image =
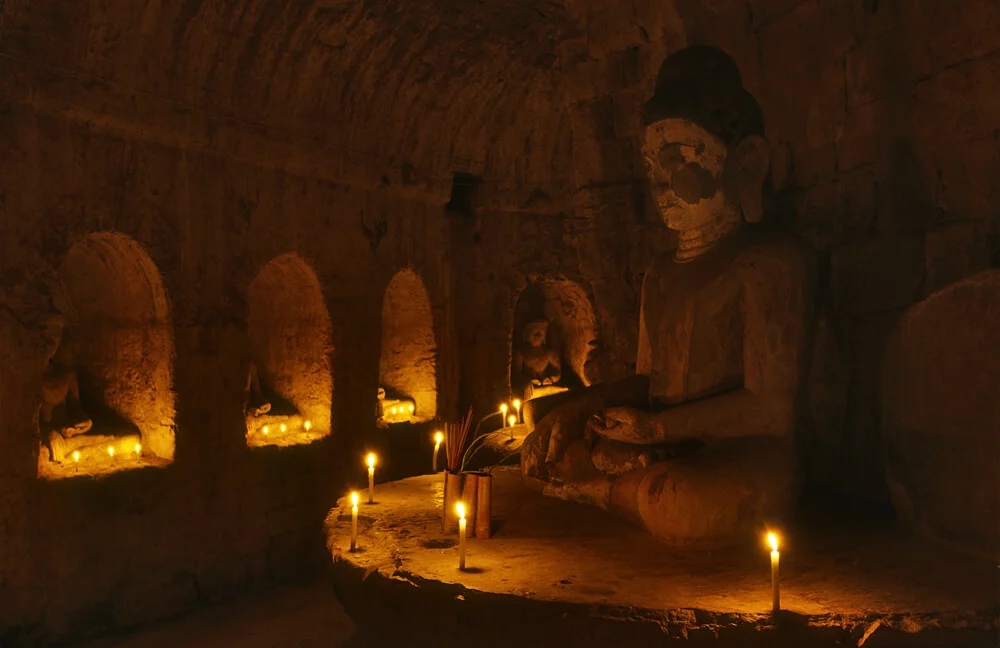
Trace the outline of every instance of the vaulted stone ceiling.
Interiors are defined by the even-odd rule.
[[[19,100],[56,113],[71,110],[84,120],[160,136],[188,138],[186,145],[229,148],[236,155],[252,155],[252,138],[223,132],[234,125],[262,139],[257,156],[300,157],[305,149],[322,149],[308,164],[319,166],[365,166],[369,182],[413,184],[441,194],[453,170],[466,170],[502,183],[566,184],[568,176],[570,136],[560,87],[560,45],[577,32],[562,3],[501,0],[370,0],[230,1],[208,0],[7,0],[3,14],[5,42],[0,44],[6,68],[19,78]]]

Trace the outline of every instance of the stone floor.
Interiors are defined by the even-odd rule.
[[[355,626],[339,604],[328,581],[308,586],[279,588],[187,615],[180,619],[154,625],[124,636],[108,637],[78,645],[80,648],[366,648],[357,635]]]
[[[495,538],[469,541],[467,572],[457,570],[456,538],[441,533],[442,476],[430,475],[379,485],[375,504],[361,506],[359,552],[348,553],[350,514],[346,501],[327,518],[328,543],[334,562],[334,579],[341,602],[372,642],[392,643],[384,619],[393,618],[392,629],[404,627],[408,645],[445,645],[471,632],[481,647],[515,640],[524,645],[541,645],[560,637],[587,646],[627,639],[633,645],[660,645],[666,639],[710,645],[929,645],[994,646],[997,635],[997,569],[992,563],[968,558],[886,526],[817,519],[783,530],[781,616],[770,615],[769,557],[763,541],[723,552],[672,551],[640,530],[599,510],[544,497],[514,470],[497,470],[494,488]]]

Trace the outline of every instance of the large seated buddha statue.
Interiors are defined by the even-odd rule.
[[[770,164],[761,111],[731,58],[715,48],[691,47],[669,56],[659,72],[654,97],[644,105],[642,152],[649,186],[661,218],[680,238],[676,251],[655,261],[646,273],[642,289],[636,377],[589,388],[543,417],[522,447],[522,471],[546,482],[546,494],[597,505],[634,521],[671,544],[717,546],[731,543],[780,520],[794,502],[796,470],[794,440],[811,335],[815,274],[812,250],[800,240],[752,224],[763,220],[763,186]]]

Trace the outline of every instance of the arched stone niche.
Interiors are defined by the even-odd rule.
[[[39,424],[41,435],[38,475],[47,479],[113,472],[146,465],[165,465],[173,460],[175,450],[173,372],[174,346],[167,296],[158,270],[139,243],[122,233],[104,232],[88,235],[69,249],[59,273],[64,295],[56,335],[58,342],[43,378]],[[55,425],[59,421],[71,420],[77,427]],[[88,421],[89,429],[83,430],[78,422]]]
[[[422,279],[412,269],[403,269],[392,278],[385,291],[382,308],[382,332],[379,371],[379,386],[385,390],[384,401],[380,390],[380,417],[386,423],[426,421],[435,418],[437,411],[437,346],[434,332],[432,306]]]
[[[513,358],[526,344],[524,337],[525,327],[531,322],[543,320],[548,323],[547,347],[554,351],[561,361],[561,377],[558,383],[570,389],[588,386],[597,380],[593,358],[597,345],[597,325],[596,314],[585,290],[578,284],[568,279],[556,278],[543,278],[529,283],[519,294],[514,310],[511,334],[511,361],[509,383],[514,397],[520,398],[526,379],[513,368]]]
[[[250,284],[248,292],[250,358],[247,381],[247,443],[252,446],[275,445],[287,446],[309,443],[330,433],[333,382],[331,362],[332,341],[332,325],[318,278],[312,268],[298,255],[290,253],[272,259]],[[261,409],[264,402],[268,406],[264,412],[254,412]]]

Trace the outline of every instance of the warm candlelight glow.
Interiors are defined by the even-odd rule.
[[[772,551],[778,552],[778,538],[776,534],[770,531],[767,535],[767,541]]]
[[[440,444],[444,441],[444,436],[442,432],[438,431],[439,432],[435,432],[434,437],[435,444]]]
[[[369,469],[373,469],[376,464],[376,457],[374,453],[369,453],[366,458],[366,462]]]
[[[307,420],[304,423],[304,428],[307,432],[308,431],[311,429],[311,421]]]
[[[358,506],[359,500],[359,496],[357,492],[352,492],[350,497],[351,497],[352,506],[356,508]]]
[[[411,404],[408,408],[411,414],[412,413],[415,411],[415,405]]]
[[[435,442],[432,463],[432,472],[437,473],[438,457],[441,445],[444,439],[444,435],[441,431],[437,431],[433,436],[434,442]]]
[[[512,402],[514,408],[517,415],[518,421],[519,423],[520,421],[520,417],[521,401],[518,399],[514,399]]]
[[[109,446],[108,449],[109,457],[110,455],[113,459],[115,452],[114,453],[114,448],[113,446]]]
[[[500,410],[506,417],[506,414],[508,410],[508,404],[504,403],[500,405]]]
[[[768,532],[767,539],[771,549],[770,555],[772,588],[772,610],[775,614],[780,611],[780,595],[779,572],[780,555],[778,549],[779,544],[777,535],[772,532]]]
[[[374,472],[376,461],[376,457],[374,453],[369,453],[366,460],[368,468],[368,479],[369,485],[368,490],[369,496],[368,501],[369,505],[374,503]]]
[[[464,571],[466,564],[466,537],[467,521],[465,515],[465,507],[463,502],[456,503],[456,510],[459,517],[459,569]]]
[[[263,425],[262,431],[265,436],[267,436],[269,432],[269,427],[265,425],[264,427]]]
[[[395,414],[396,412],[397,414],[397,406],[396,408],[395,406],[391,408],[391,413]]]
[[[79,462],[80,455],[79,451],[74,451],[72,456],[75,462]]]
[[[357,544],[358,505],[359,497],[356,491],[351,493],[352,511],[352,520],[351,537],[350,550],[355,552]]]
[[[502,415],[501,423],[505,427],[507,422],[507,418],[508,404],[504,403],[500,405],[500,411]]]
[[[142,447],[140,443],[136,443],[134,447],[135,453],[140,456]]]
[[[280,427],[281,432],[285,432],[287,431],[287,427],[286,424],[281,424]]]
[[[508,422],[511,427],[515,426],[517,423],[517,417],[513,414],[508,417]]]
[[[458,502],[456,505],[456,511],[459,517],[460,521],[465,520],[465,508],[464,503]]]

